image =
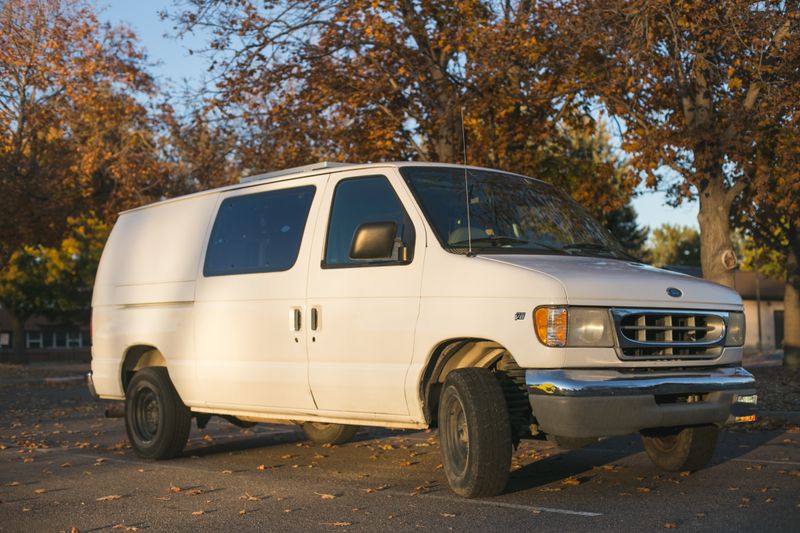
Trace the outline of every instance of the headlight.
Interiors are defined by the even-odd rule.
[[[740,312],[730,312],[728,315],[726,340],[725,343],[726,346],[742,346],[744,343],[746,330],[744,313]]]
[[[608,310],[603,308],[574,307],[569,308],[567,346],[594,347],[612,347],[614,344],[611,321]]]
[[[581,347],[612,347],[614,343],[612,329],[612,323],[607,309],[601,308],[575,307],[539,307],[534,312],[534,324],[537,337],[545,346],[556,347],[570,346]]]

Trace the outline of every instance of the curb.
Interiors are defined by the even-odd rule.
[[[40,378],[22,378],[0,379],[0,385],[16,384],[45,383],[72,383],[85,382],[86,378],[85,375],[75,375],[71,376],[48,377]]]

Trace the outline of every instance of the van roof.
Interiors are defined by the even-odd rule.
[[[137,207],[120,212],[122,214],[207,195],[256,186],[266,183],[286,181],[317,175],[335,173],[346,171],[375,168],[399,168],[409,166],[422,166],[471,169],[478,170],[498,170],[474,166],[443,163],[436,163],[413,161],[405,161],[366,163],[359,164],[323,161],[318,163],[258,174],[241,178],[239,183],[167,199]]]

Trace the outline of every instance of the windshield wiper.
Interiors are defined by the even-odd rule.
[[[489,236],[472,239],[472,243],[490,242],[495,246],[507,244],[526,244],[535,246],[543,250],[551,251],[561,255],[565,254],[570,255],[570,252],[554,246],[539,242],[526,240],[508,236]],[[457,246],[464,246],[469,244],[469,240],[462,240],[448,244],[452,247]],[[487,249],[485,248],[479,248],[479,251]],[[473,249],[473,253],[477,250]]]
[[[580,243],[576,243],[564,245],[562,249],[568,252],[584,252],[589,251],[598,252],[618,258],[620,257],[636,261],[637,262],[641,262],[639,259],[621,250],[616,250],[600,244],[587,242]]]
[[[488,242],[494,245],[517,244],[528,244],[527,240],[517,238],[508,236],[499,236],[493,235],[489,236],[463,240],[449,243],[450,246],[459,246],[466,245],[470,243],[484,243]]]

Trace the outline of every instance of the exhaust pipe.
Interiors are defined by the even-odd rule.
[[[124,402],[113,402],[115,403],[107,404],[105,411],[105,418],[123,418],[125,413]]]

